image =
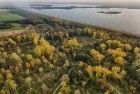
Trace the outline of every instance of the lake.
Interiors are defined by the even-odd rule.
[[[28,6],[27,10],[38,13],[51,16],[58,17],[65,19],[82,23],[90,24],[91,25],[95,25],[103,27],[117,30],[127,32],[136,34],[140,34],[140,9],[134,9],[118,8],[112,8],[108,9],[102,8],[81,8],[67,9],[37,9],[29,8]],[[118,11],[122,12],[119,14],[110,14],[98,13],[96,12],[103,11],[107,11],[109,10]],[[54,6],[69,6],[71,5],[61,4],[57,4]],[[77,6],[79,6],[78,4]],[[93,6],[95,6],[94,4]]]

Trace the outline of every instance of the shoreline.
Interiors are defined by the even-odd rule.
[[[58,19],[62,21],[69,21],[69,22],[78,24],[88,26],[94,27],[99,29],[108,30],[110,32],[119,33],[128,35],[134,37],[140,38],[140,34],[137,34],[130,31],[130,32],[125,31],[121,30],[114,29],[101,26],[92,24],[90,24],[82,22],[74,21],[67,19],[62,18],[54,16],[50,16],[46,14],[46,15],[34,12],[27,10],[25,10],[39,15],[42,15],[44,17],[53,18],[54,19]]]
[[[63,22],[68,22],[74,24],[85,26],[89,26],[94,28],[103,30],[107,32],[116,33],[122,34],[127,36],[140,39],[140,34],[136,34],[131,32],[123,31],[110,28],[104,27],[98,25],[90,24],[82,22],[74,21],[62,18],[53,16],[46,15],[34,12],[24,9],[18,8],[15,9],[21,9],[21,11],[25,12],[23,11],[29,12],[33,14],[38,15],[44,17],[42,18],[47,20],[47,19],[51,20],[50,19],[55,22],[55,19],[58,19]]]
[[[138,38],[140,39],[140,34],[136,34],[131,32],[124,31],[113,29],[104,27],[97,25],[89,24],[82,22],[84,23],[80,22],[74,21],[62,18],[52,16],[44,15],[42,13],[42,15],[50,18],[54,18],[55,20],[55,18],[59,19],[63,21],[67,21],[71,23],[79,24],[80,25],[89,26],[95,28],[104,30],[108,32],[118,33],[122,34],[133,37]]]

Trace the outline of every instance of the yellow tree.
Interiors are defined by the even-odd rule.
[[[40,35],[36,33],[32,33],[33,43],[36,45],[38,45],[38,40],[39,42]]]
[[[114,68],[113,66],[111,70],[112,72],[112,76],[117,79],[119,80],[123,79],[126,74],[126,71],[125,70],[121,70],[121,68],[116,66],[114,66]]]
[[[40,42],[39,40],[39,45],[37,45],[34,49],[35,52],[37,56],[40,56],[45,54],[49,55],[53,53],[55,49],[54,46],[50,45],[50,43],[43,38],[41,38]]]
[[[114,58],[117,57],[126,57],[127,56],[126,52],[125,52],[120,48],[116,48],[118,49],[108,49],[108,51]]]
[[[91,51],[90,49],[90,54],[95,60],[99,62],[103,60],[105,57],[104,55],[99,53],[99,52],[94,49],[92,49]]]
[[[72,38],[74,39],[71,39],[65,42],[66,45],[69,46],[79,46],[79,43],[76,38]]]
[[[17,44],[15,41],[10,38],[9,37],[8,41],[10,44],[15,45]]]
[[[115,63],[121,65],[125,64],[125,62],[126,62],[124,58],[120,57],[116,57],[118,58],[115,58]]]
[[[10,59],[14,62],[19,63],[22,61],[20,57],[18,57],[20,56],[15,53],[13,53],[10,55]]]
[[[26,57],[27,61],[31,61],[33,58],[31,54],[27,54]]]
[[[130,51],[131,49],[132,51],[132,46],[129,44],[124,44],[126,50]]]

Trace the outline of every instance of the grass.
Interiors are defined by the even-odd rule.
[[[26,19],[24,17],[14,14],[4,11],[0,11],[0,21],[13,21]]]
[[[12,27],[13,28],[8,29],[4,29],[0,30],[0,32],[6,32],[9,31],[7,32],[14,30],[19,30],[24,28],[21,24],[15,23],[11,23]]]

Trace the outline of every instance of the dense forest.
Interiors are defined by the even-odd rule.
[[[132,36],[128,34],[122,33],[96,27],[63,20],[56,18],[40,18],[36,20],[29,19],[25,22],[30,22],[31,26],[27,24],[26,28],[24,32],[17,35],[12,35],[0,38],[0,94],[139,94],[140,92],[139,87],[140,89],[140,46],[139,37]],[[26,14],[17,12],[22,16]],[[15,13],[15,11],[10,11]]]

